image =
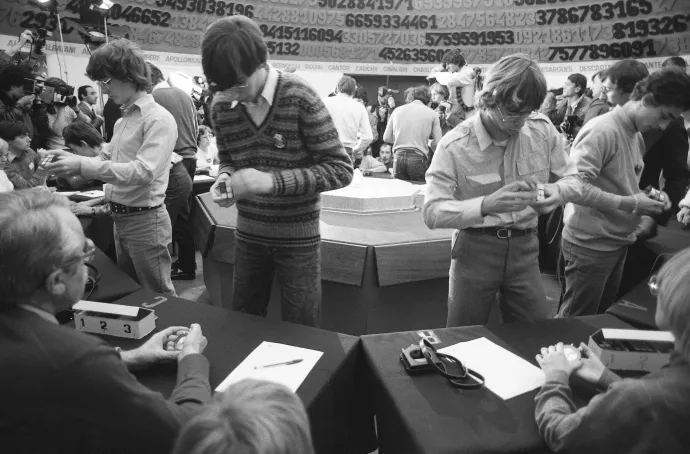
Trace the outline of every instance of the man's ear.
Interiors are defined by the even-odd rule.
[[[45,289],[47,293],[51,295],[60,297],[64,295],[67,291],[67,287],[64,281],[64,270],[58,269],[50,273],[45,282]]]
[[[89,147],[89,145],[83,140],[81,140],[80,143],[80,145],[85,147]]]

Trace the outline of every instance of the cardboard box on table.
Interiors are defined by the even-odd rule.
[[[152,332],[155,328],[155,315],[153,310],[142,308],[114,304],[85,301],[81,301],[72,307],[77,311],[74,316],[76,330],[92,333],[108,335],[125,338],[140,339]]]
[[[669,363],[670,354],[674,346],[674,336],[669,332],[636,330],[618,329],[602,329],[590,336],[588,346],[600,359],[607,368],[617,370],[656,372]]]

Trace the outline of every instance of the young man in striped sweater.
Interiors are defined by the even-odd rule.
[[[278,71],[267,63],[267,47],[257,23],[243,16],[232,16],[217,21],[206,30],[202,46],[202,67],[215,95],[211,117],[216,136],[220,162],[219,177],[211,189],[213,200],[224,208],[237,202],[238,213],[235,258],[233,304],[235,310],[265,316],[275,271],[281,288],[283,320],[311,326],[319,326],[321,302],[319,193],[347,186],[352,179],[353,168],[326,107],[312,88],[295,75]]]

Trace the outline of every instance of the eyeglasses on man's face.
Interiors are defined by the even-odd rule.
[[[112,78],[109,78],[105,80],[100,80],[96,81],[99,86],[103,89],[107,91],[109,91],[111,87],[111,84]]]
[[[94,259],[97,248],[91,239],[87,238],[86,237],[82,255],[81,254],[66,260],[57,268],[66,268],[77,262],[81,260],[85,263],[91,263]]]
[[[497,109],[504,123],[521,121],[525,119],[530,115],[532,111],[512,112],[506,109],[506,115],[503,114],[502,108],[498,105]]]

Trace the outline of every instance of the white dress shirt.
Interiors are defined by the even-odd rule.
[[[351,148],[353,157],[361,156],[373,140],[373,135],[368,114],[364,105],[353,99],[353,97],[344,93],[340,93],[335,96],[326,98],[325,97],[324,102],[333,120],[341,141],[345,147]]]

